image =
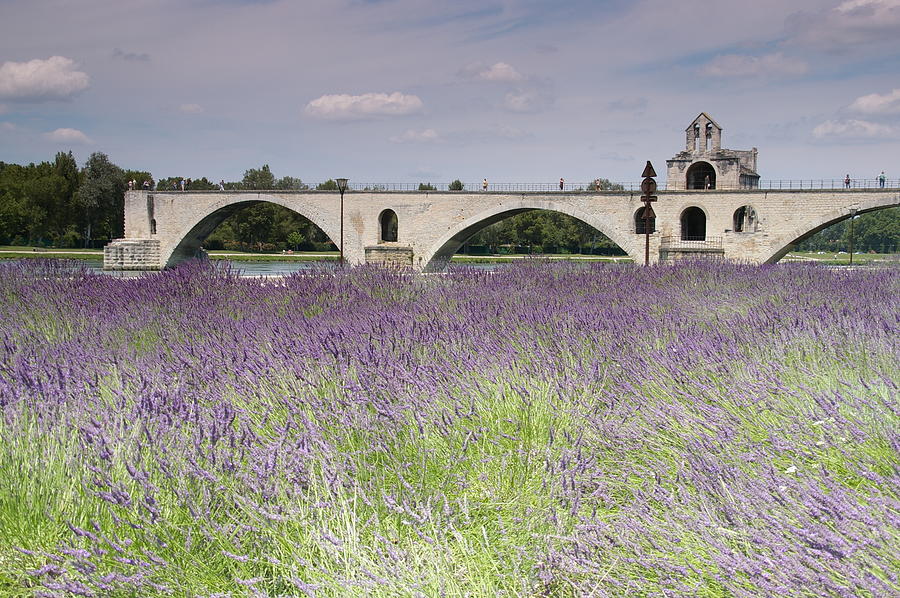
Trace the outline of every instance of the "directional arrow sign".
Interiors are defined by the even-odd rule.
[[[649,159],[646,164],[645,168],[641,176],[646,178],[647,177],[656,177],[657,175]]]

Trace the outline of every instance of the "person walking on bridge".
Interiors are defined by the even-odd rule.
[[[851,185],[851,179],[849,173],[845,176],[844,183],[844,188],[849,189]]]
[[[559,190],[562,191],[564,190],[564,178],[561,177],[559,183]]]
[[[884,172],[883,170],[879,176],[878,175],[879,187],[881,188],[885,188],[886,177]]]
[[[482,190],[486,192],[488,188],[488,182],[486,178],[484,178],[482,184]]]

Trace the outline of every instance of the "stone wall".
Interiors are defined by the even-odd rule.
[[[638,263],[644,262],[644,236],[636,234],[634,214],[643,207],[639,192],[502,193],[498,192],[346,192],[343,216],[340,210],[340,198],[336,192],[154,192],[151,203],[146,191],[129,191],[125,201],[126,238],[111,243],[106,254],[106,268],[160,269],[199,255],[201,242],[225,217],[255,202],[272,202],[286,207],[312,220],[336,245],[342,237],[346,263],[401,263],[425,271],[440,270],[467,239],[486,226],[527,210],[547,210],[566,214],[584,222],[608,236]],[[680,216],[691,206],[703,210],[707,237],[718,237],[725,258],[758,263],[776,261],[790,248],[789,244],[816,230],[849,217],[850,209],[864,211],[900,205],[900,193],[896,190],[853,190],[703,191],[662,191],[653,207],[657,232],[650,238],[651,261],[660,259],[660,237],[681,238]],[[390,208],[398,217],[398,243],[380,243],[379,215]],[[754,229],[735,232],[735,212],[747,205],[757,217]]]
[[[413,266],[413,249],[408,246],[400,245],[396,243],[386,243],[377,245],[365,247],[365,263],[389,267],[409,267]]]
[[[104,253],[103,270],[160,270],[161,254],[160,241],[152,239],[129,239],[116,239],[104,247]]]

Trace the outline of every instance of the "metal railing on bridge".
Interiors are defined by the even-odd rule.
[[[348,190],[358,192],[424,192],[431,191],[472,193],[477,192],[500,193],[571,193],[640,192],[641,181],[632,181],[604,184],[598,189],[594,183],[535,183],[513,182],[488,183],[486,187],[481,183],[464,183],[461,189],[451,183],[360,183],[350,181]],[[713,191],[828,190],[900,190],[900,179],[886,180],[882,186],[878,179],[851,179],[849,185],[842,179],[786,179],[782,180],[764,180],[753,186],[728,186],[718,185],[711,189],[687,189],[683,183],[660,183],[658,191],[687,191],[700,193]],[[273,189],[282,192],[308,192],[313,191],[336,192],[336,188],[331,185],[321,184],[305,185],[301,188],[285,189]],[[236,187],[229,183],[228,192],[258,192],[264,189]],[[189,184],[185,190],[193,193],[206,191],[191,188]],[[181,192],[180,190],[156,189],[155,192]]]
[[[461,189],[451,189],[451,183],[428,183],[427,185],[418,183],[349,183],[350,190],[359,191],[387,192],[394,191],[429,191],[492,192],[500,193],[519,192],[539,192],[543,193],[560,192],[568,193],[577,192],[589,193],[610,191],[640,192],[641,181],[628,181],[601,185],[599,189],[593,182],[577,183],[540,183],[510,182],[488,183],[486,187],[481,183],[464,183]],[[851,179],[849,185],[842,179],[775,179],[761,181],[756,186],[728,186],[718,185],[710,191],[763,190],[817,190],[850,189],[870,190],[877,189],[900,189],[900,179],[885,180],[883,186],[878,179]],[[703,189],[690,190],[682,183],[667,183],[659,185],[659,191],[708,191]]]

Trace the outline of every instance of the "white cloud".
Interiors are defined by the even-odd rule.
[[[850,110],[865,114],[877,115],[890,114],[900,114],[900,87],[887,94],[882,95],[876,93],[859,97],[849,106]]]
[[[731,54],[718,56],[701,68],[701,74],[713,77],[774,77],[801,75],[808,71],[808,65],[802,60],[784,56],[781,52],[760,56],[754,56]]]
[[[840,14],[852,16],[860,14],[867,15],[872,15],[895,8],[900,7],[900,0],[847,0],[833,9]]]
[[[204,112],[204,108],[198,104],[190,103],[192,104],[183,104],[179,107],[179,111],[188,114],[199,114]]]
[[[846,49],[854,50],[882,42],[894,43],[897,38],[897,31],[900,26],[900,0],[848,0],[829,10],[818,12],[800,12],[789,17],[786,22],[787,30],[794,33],[792,42],[811,45],[830,52]]]
[[[820,139],[838,138],[843,139],[880,139],[896,137],[898,133],[893,127],[868,121],[851,119],[841,121],[829,120],[820,124],[813,129],[813,136]]]
[[[493,82],[510,83],[521,81],[526,78],[510,64],[503,62],[498,62],[488,66],[480,62],[471,64],[459,71],[459,76],[468,79]]]
[[[384,116],[400,116],[421,112],[423,105],[422,99],[415,95],[408,95],[397,92],[389,94],[383,93],[367,93],[360,95],[337,94],[331,95],[324,95],[309,102],[305,108],[305,113],[309,116],[329,120],[354,120]]]
[[[89,144],[93,141],[79,130],[70,128],[59,128],[51,132],[46,133],[45,137],[50,140],[55,142],[64,143]]]
[[[0,98],[12,100],[30,101],[59,100],[66,99],[88,87],[89,79],[88,74],[75,70],[75,62],[62,56],[54,56],[46,60],[37,59],[26,62],[5,62],[0,68]]]
[[[406,130],[403,134],[390,137],[390,141],[394,143],[432,143],[440,141],[441,139],[437,132],[433,129],[429,128],[420,131],[411,129]]]

